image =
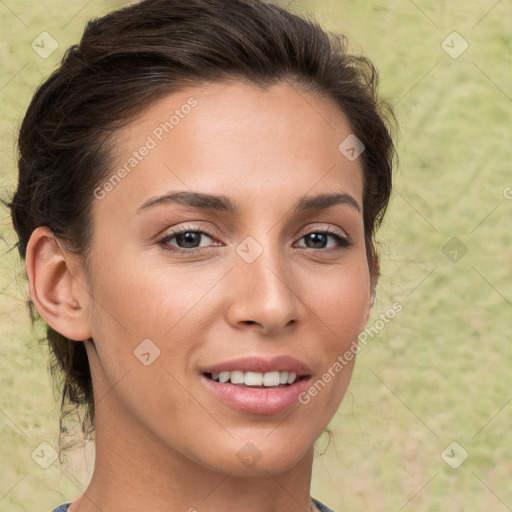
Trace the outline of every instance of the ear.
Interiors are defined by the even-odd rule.
[[[370,269],[370,301],[368,309],[367,317],[366,322],[368,322],[371,313],[371,309],[373,308],[376,296],[376,290],[377,284],[380,274],[380,263],[377,255],[374,259],[373,264]]]
[[[89,339],[91,335],[89,324],[87,320],[87,307],[89,303],[89,294],[78,259],[63,248],[48,227],[38,227],[32,234],[27,246],[25,262],[29,285],[31,299],[42,318],[56,331],[68,338],[77,341],[83,341]]]

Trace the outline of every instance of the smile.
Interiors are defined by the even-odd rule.
[[[248,357],[224,362],[202,369],[201,380],[210,394],[218,401],[232,409],[251,414],[263,414],[267,415],[281,413],[299,404],[298,396],[307,388],[311,375],[309,367],[301,361],[287,356],[279,356],[271,358],[257,357]]]

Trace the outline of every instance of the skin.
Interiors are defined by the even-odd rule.
[[[371,306],[371,278],[366,257],[362,213],[349,204],[338,204],[322,210],[294,213],[293,206],[300,197],[335,192],[350,194],[362,208],[363,181],[360,159],[349,161],[337,147],[352,131],[345,117],[332,101],[282,83],[266,89],[236,81],[177,91],[155,102],[118,135],[112,173],[122,166],[161,122],[193,96],[198,103],[127,176],[100,200],[92,198],[94,233],[88,274],[77,258],[65,250],[45,227],[38,228],[30,239],[26,261],[32,299],[44,320],[68,338],[85,341],[91,368],[96,402],[96,459],[92,480],[82,496],[71,504],[69,512],[141,511],[278,512],[311,510],[309,494],[314,444],[340,405],[352,374],[354,359],[306,405],[298,403],[285,413],[262,415],[244,413],[220,403],[200,382],[199,371],[206,365],[244,356],[286,354],[308,363],[313,383],[347,350],[365,326]],[[146,200],[175,190],[227,195],[241,211],[236,215],[168,203],[136,212]],[[174,227],[185,227],[206,232],[190,255],[167,250],[157,241]],[[328,227],[349,236],[353,246],[342,248],[330,234],[323,246],[311,244],[310,233],[322,233]],[[161,354],[147,367],[133,353],[143,339],[151,339]],[[235,250],[250,235],[264,250],[256,260],[248,264]],[[250,441],[262,455],[255,465],[246,466],[236,454]],[[177,237],[166,245],[179,251]]]

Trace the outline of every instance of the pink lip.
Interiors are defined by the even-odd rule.
[[[263,373],[277,371],[292,371],[301,376],[306,376],[311,374],[311,370],[304,362],[289,356],[277,356],[264,358],[262,357],[247,357],[235,359],[211,365],[202,369],[202,373],[219,373],[223,371],[251,371]]]
[[[278,356],[269,358],[253,357],[239,358],[205,367],[202,373],[219,373],[223,371],[252,371],[264,373],[275,371],[292,371],[303,378],[290,385],[272,389],[243,387],[238,385],[217,382],[201,374],[201,380],[208,390],[221,402],[230,407],[246,413],[271,415],[286,411],[295,405],[299,403],[299,395],[306,390],[309,385],[310,368],[303,362],[288,356]]]
[[[301,379],[290,385],[272,389],[255,388],[243,387],[229,383],[220,383],[210,379],[202,374],[201,380],[208,390],[221,402],[230,407],[246,413],[259,414],[276,414],[287,410],[299,403],[299,395],[306,390],[309,385],[309,378]]]

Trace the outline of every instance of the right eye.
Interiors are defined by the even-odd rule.
[[[211,239],[213,238],[207,232],[195,228],[187,227],[183,227],[165,234],[158,242],[164,249],[174,251],[185,253],[186,252],[196,252],[197,250],[208,246],[202,245],[201,243],[205,237]],[[174,241],[176,243],[170,243]]]

